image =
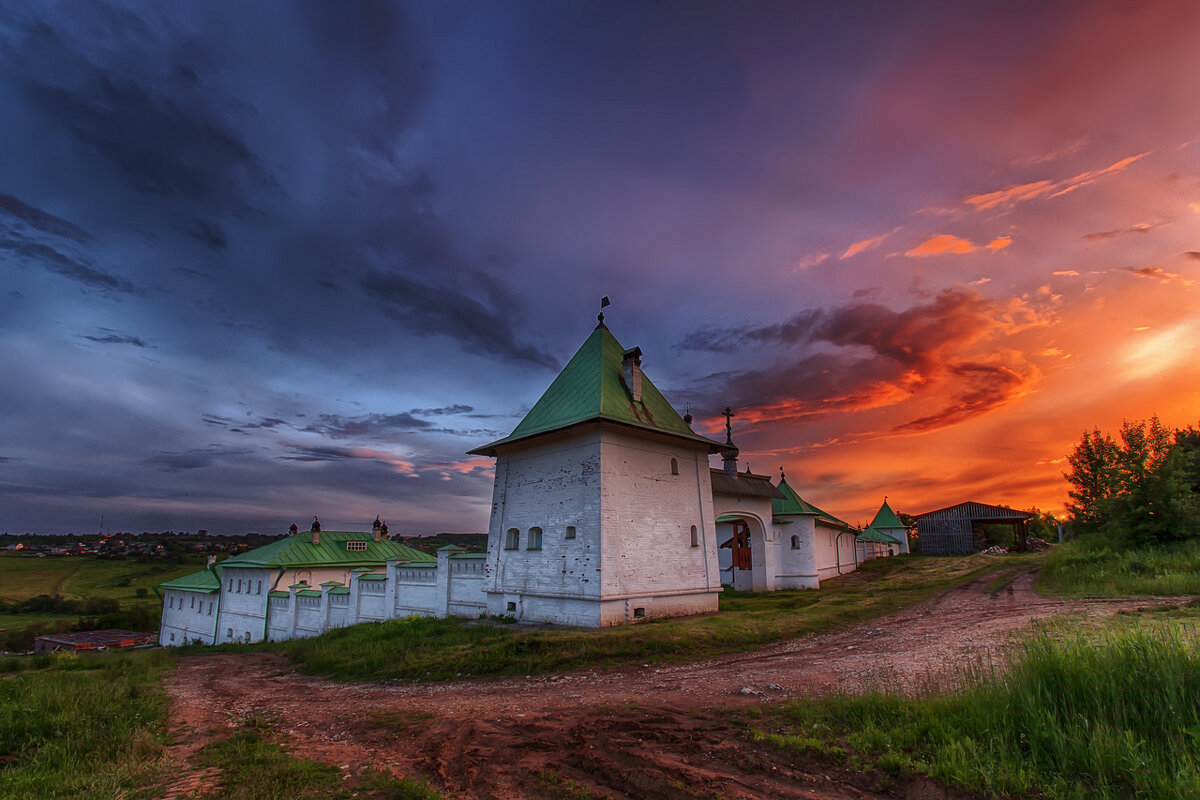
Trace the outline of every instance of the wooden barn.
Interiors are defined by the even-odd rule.
[[[915,516],[919,548],[922,554],[939,555],[966,554],[979,551],[986,546],[983,533],[979,526],[986,524],[1011,524],[1014,529],[1018,552],[1026,549],[1026,522],[1036,514],[1009,508],[969,501],[952,506],[921,514]]]

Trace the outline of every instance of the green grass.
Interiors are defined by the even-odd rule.
[[[1056,548],[1045,562],[1036,585],[1039,592],[1069,597],[1115,597],[1137,595],[1155,595],[1172,596],[1200,594],[1200,539],[1156,547],[1128,549],[1101,536],[1091,536],[1073,541]]]
[[[984,793],[989,796],[1044,797],[1053,800],[1115,800],[1134,797],[1152,800],[1179,800],[1200,797],[1200,655],[1196,629],[1126,624],[1111,629],[1097,639],[1036,635],[1017,650],[1010,668],[981,665],[960,675],[959,689],[952,694],[916,698],[884,693],[795,702],[766,715],[775,725],[754,721],[752,736],[784,747],[825,757],[858,769],[870,768],[904,774],[927,774],[950,785]]]
[[[946,558],[909,556],[869,561],[855,573],[824,583],[820,591],[786,591],[763,594],[725,592],[719,614],[662,620],[591,631],[553,629],[480,620],[409,618],[339,629],[315,638],[258,646],[285,653],[305,671],[344,680],[442,680],[463,676],[546,673],[616,664],[692,659],[749,649],[803,634],[828,630],[913,604],[965,580],[1032,560],[1025,556]]]
[[[283,745],[270,740],[272,724],[263,718],[251,718],[237,728],[232,736],[209,744],[202,748],[197,759],[198,767],[217,767],[220,771],[218,796],[230,800],[276,800],[280,798],[311,800],[349,800],[353,797],[365,797],[374,800],[445,800],[444,796],[421,780],[394,777],[380,770],[369,770],[352,782],[339,768],[293,755]]]
[[[42,594],[80,599],[99,597],[113,598],[123,603],[147,600],[137,596],[137,588],[145,589],[149,599],[155,599],[153,585],[196,571],[204,567],[204,556],[192,556],[188,564],[160,561],[142,562],[132,559],[99,559],[89,556],[76,556],[29,558],[12,553],[0,553],[0,599],[8,601],[25,600]]]
[[[161,778],[167,769],[163,753],[168,702],[160,680],[174,663],[163,650],[81,656],[58,654],[18,659],[0,659],[0,796],[19,798],[107,798],[145,795],[145,787]]]
[[[304,798],[310,800],[348,800],[352,795],[343,786],[342,774],[338,768],[293,756],[277,744],[265,740],[258,729],[265,727],[252,720],[249,726],[237,730],[232,737],[206,745],[200,752],[198,762],[200,766],[220,768],[220,797],[232,800],[276,800],[280,798]]]

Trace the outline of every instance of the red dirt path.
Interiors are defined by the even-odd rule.
[[[178,742],[171,755],[187,764],[200,747],[254,716],[269,721],[272,734],[295,754],[341,767],[351,780],[367,768],[384,769],[398,776],[423,777],[451,798],[511,798],[569,797],[668,798],[718,797],[733,800],[765,798],[962,798],[927,780],[880,787],[876,777],[840,770],[746,741],[729,709],[893,681],[905,686],[924,686],[980,655],[998,651],[1034,621],[1066,613],[1108,616],[1120,610],[1162,605],[1163,599],[1061,601],[1042,598],[1032,591],[1032,572],[1019,576],[998,593],[987,592],[994,574],[948,591],[917,606],[833,633],[808,636],[755,651],[683,664],[637,666],[560,675],[411,685],[340,684],[295,673],[283,658],[259,653],[185,656],[167,685],[173,697],[171,726]],[[184,773],[164,797],[195,790],[196,773]],[[575,782],[554,784],[555,776]]]

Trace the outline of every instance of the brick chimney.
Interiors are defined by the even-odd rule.
[[[623,352],[622,375],[626,389],[634,402],[642,402],[642,374],[640,360],[642,353],[639,346]]]
[[[317,545],[320,541],[320,536],[321,526],[318,517],[314,515],[314,519],[310,529],[312,534],[312,544]]]
[[[372,526],[373,536],[373,541],[378,542],[381,538],[382,523],[378,514]]]

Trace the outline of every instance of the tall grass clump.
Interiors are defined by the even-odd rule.
[[[1055,549],[1044,564],[1036,586],[1041,591],[1069,597],[1108,597],[1138,595],[1165,595],[1172,596],[1200,594],[1200,540],[1195,539],[1154,546],[1130,547],[1125,543],[1104,535],[1097,534],[1078,539]]]
[[[1076,637],[1061,642],[1042,634],[1021,645],[1007,670],[982,665],[961,674],[957,692],[916,699],[887,694],[830,698],[793,704],[787,709],[788,730],[767,737],[785,745],[815,750],[860,765],[927,774],[949,784],[997,796],[1034,796],[1065,800],[1123,800],[1129,798],[1176,800],[1200,797],[1200,651],[1195,636],[1165,627],[1146,630],[1129,625],[1092,642]]]
[[[52,654],[21,660],[20,669],[0,668],[0,796],[39,798],[110,798],[130,795],[161,771],[168,701],[160,680],[173,663],[163,650],[95,655]]]

